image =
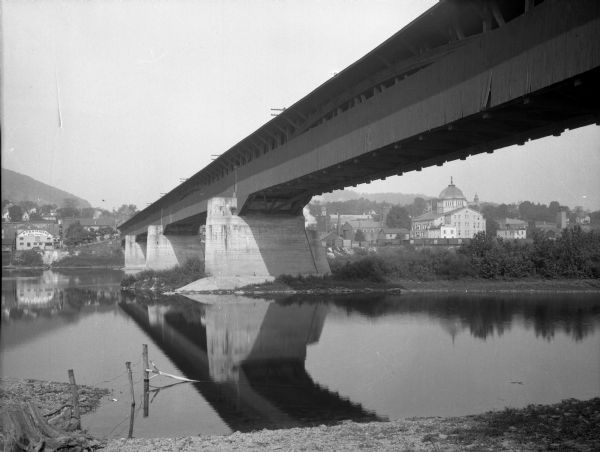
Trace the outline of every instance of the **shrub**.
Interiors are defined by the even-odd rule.
[[[124,278],[121,283],[122,286],[130,286],[138,282],[147,281],[152,281],[156,280],[165,285],[171,287],[181,287],[205,276],[204,269],[204,265],[203,261],[197,258],[187,260],[183,265],[174,267],[170,269],[157,271],[155,270],[145,270],[134,275],[130,275]]]
[[[21,252],[17,252],[13,261],[14,265],[35,267],[36,266],[42,266],[43,262],[42,255],[38,252],[34,250],[26,250]]]
[[[476,269],[479,276],[485,278],[519,278],[537,275],[549,278],[565,277],[570,278],[597,278],[600,272],[600,234],[594,231],[586,232],[577,227],[565,230],[557,239],[539,231],[534,231],[532,244],[486,237],[482,234],[475,237],[471,243],[460,248],[459,253],[469,258]]]
[[[360,280],[376,282],[387,282],[386,274],[390,271],[389,267],[382,258],[375,256],[368,256],[353,262],[347,262],[342,266],[337,265],[331,268],[333,278],[340,280]]]

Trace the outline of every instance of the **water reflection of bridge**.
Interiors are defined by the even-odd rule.
[[[222,296],[220,304],[207,305],[189,301],[167,304],[152,304],[126,297],[120,305],[150,336],[188,378],[201,381],[194,386],[232,429],[242,431],[259,429],[328,424],[347,419],[358,421],[381,420],[376,415],[316,384],[304,367],[307,346],[319,340],[327,310],[326,305],[320,304],[286,306],[267,301],[236,298],[236,303],[227,303]]]

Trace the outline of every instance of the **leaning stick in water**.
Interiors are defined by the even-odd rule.
[[[152,361],[150,361],[151,365],[152,365],[152,369],[146,369],[146,371],[156,374],[153,376],[160,375],[178,380],[182,381],[191,382],[198,382],[199,380],[188,379],[188,378],[178,376],[164,372],[160,371],[157,367],[155,363]]]

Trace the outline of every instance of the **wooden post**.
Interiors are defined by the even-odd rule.
[[[149,412],[149,373],[148,368],[149,370],[148,349],[147,344],[143,344],[143,355],[144,377],[144,381],[143,404],[143,416],[148,418]]]
[[[73,369],[68,369],[68,376],[70,381],[72,393],[72,402],[73,408],[71,417],[74,417],[77,421],[77,428],[80,428],[80,413],[79,402],[78,391],[76,383]]]
[[[144,381],[148,381],[149,379],[149,370],[148,372],[149,367],[148,352],[148,348],[147,344],[143,344],[143,356],[144,376]]]
[[[135,413],[135,404],[133,404],[131,405],[130,414],[130,422],[128,434],[128,438],[132,438],[133,432],[134,421]]]
[[[129,429],[128,438],[132,438],[134,421],[135,409],[135,402],[133,382],[131,367],[131,363],[129,361],[125,363],[128,373],[130,386],[131,400],[130,423]]]
[[[128,373],[130,386],[131,400],[131,405],[135,405],[134,389],[133,384],[132,374],[131,367],[131,361],[130,363],[129,361],[125,363]]]

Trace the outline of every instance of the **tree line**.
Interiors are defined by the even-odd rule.
[[[534,231],[531,243],[512,240],[505,240],[488,235],[484,232],[479,233],[467,244],[462,244],[457,253],[467,257],[477,276],[484,278],[512,278],[533,277],[556,278],[600,278],[600,233],[594,230],[587,232],[578,227],[563,230],[560,236],[555,238],[542,231]]]
[[[600,233],[593,231],[586,232],[577,227],[563,231],[560,237],[554,238],[541,231],[536,231],[531,242],[505,240],[480,232],[468,244],[464,244],[456,250],[427,248],[421,249],[409,246],[392,249],[382,249],[376,255],[365,252],[359,255],[335,259],[329,263],[334,279],[347,280],[367,280],[377,282],[402,279],[428,280],[439,279],[481,278],[486,279],[512,279],[532,277],[553,279],[560,278],[600,278]]]
[[[7,208],[10,221],[16,222],[22,220],[24,214],[27,213],[30,221],[39,221],[46,217],[52,216],[58,219],[77,218],[93,218],[97,214],[101,217],[119,221],[124,221],[134,215],[138,211],[136,205],[132,204],[123,204],[117,209],[109,210],[96,207],[79,207],[78,201],[73,198],[65,198],[60,207],[56,204],[45,204],[39,205],[32,201],[27,200],[14,203],[7,199],[2,199],[2,211]]]

